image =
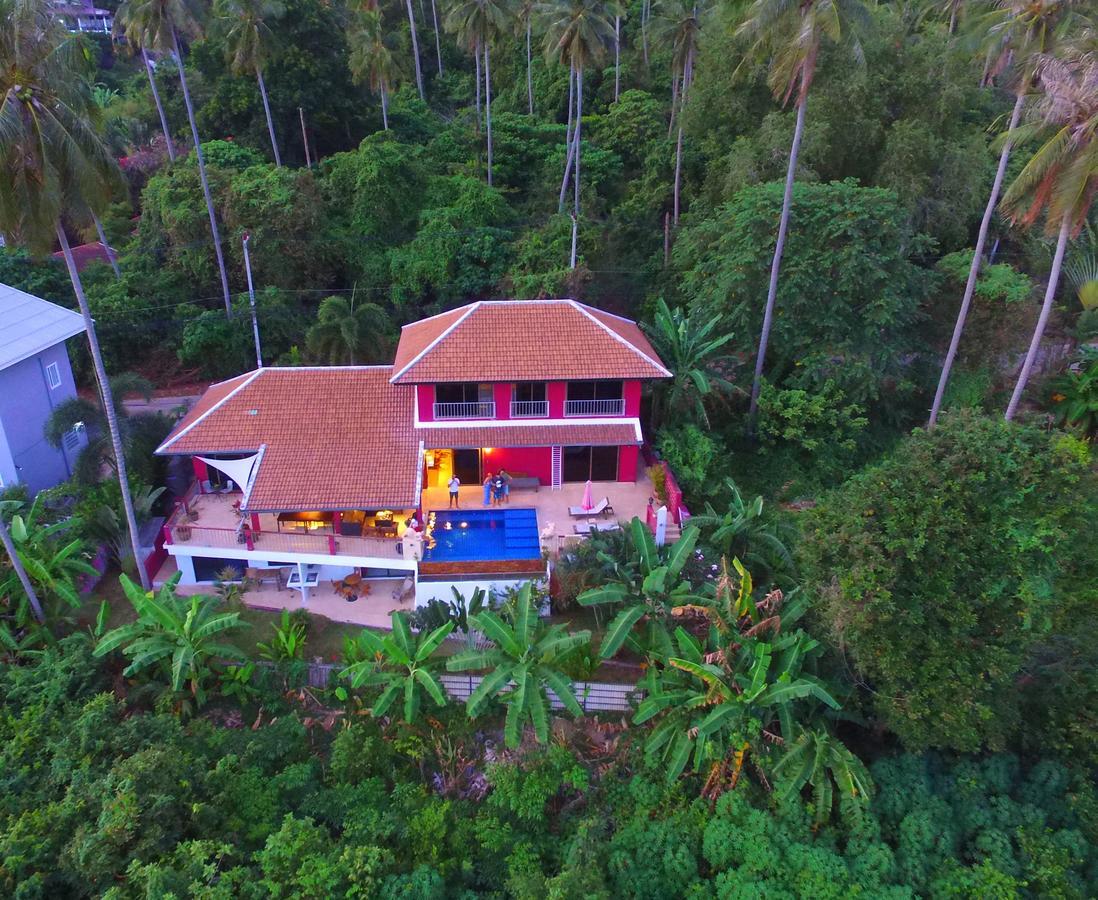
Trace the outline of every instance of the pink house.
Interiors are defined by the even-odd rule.
[[[424,485],[445,485],[453,473],[465,484],[478,484],[487,472],[504,468],[510,473],[555,488],[570,482],[601,481],[635,482],[642,436],[639,418],[642,381],[670,375],[635,322],[568,300],[477,302],[404,327],[391,377],[392,384],[416,386],[415,427],[426,449]]]
[[[554,535],[576,538],[652,512],[652,485],[637,463],[643,437],[639,420],[642,382],[670,375],[635,322],[568,300],[477,302],[404,327],[392,366],[262,368],[211,386],[159,447],[158,454],[190,457],[196,484],[165,526],[165,546],[186,583],[209,582],[227,567],[279,573],[306,598],[309,588],[351,576],[368,581],[396,580],[397,595],[404,585],[419,604],[479,586],[495,588],[547,573],[543,554]],[[503,469],[512,476],[510,497],[492,504],[481,486],[488,473]],[[594,482],[602,507],[579,506],[587,480]],[[455,475],[462,484],[457,510],[449,510],[447,487]]]

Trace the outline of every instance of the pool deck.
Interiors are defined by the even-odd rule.
[[[585,485],[570,482],[557,491],[543,485],[539,490],[525,489],[512,491],[509,505],[500,508],[533,507],[537,512],[539,532],[542,536],[542,549],[554,556],[564,546],[580,539],[574,532],[574,525],[584,520],[569,515],[569,507],[581,505]],[[645,519],[649,497],[653,497],[653,487],[645,472],[641,469],[636,482],[593,482],[592,495],[596,503],[603,497],[607,497],[614,509],[614,515],[607,520],[615,519],[624,524],[636,516]],[[425,487],[422,494],[422,504],[425,512],[447,510],[449,501],[446,486]],[[478,485],[462,487],[459,493],[460,507],[464,509],[489,509],[483,505],[483,488]],[[550,537],[546,537],[548,525],[552,526]]]

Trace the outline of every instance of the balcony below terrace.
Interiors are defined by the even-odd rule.
[[[241,493],[195,494],[170,517],[165,526],[166,546],[194,548],[194,555],[207,548],[262,554],[263,560],[291,556],[332,556],[392,560],[403,560],[401,536],[405,529],[404,522],[413,511],[395,511],[391,526],[377,529],[380,536],[363,536],[363,532],[375,527],[372,517],[364,515],[354,522],[349,518],[342,523],[341,533],[337,534],[332,515],[319,513],[295,515],[295,521],[270,513],[256,513],[259,529],[255,530],[252,515],[240,515],[235,505],[241,498]],[[360,533],[348,535],[349,525]]]

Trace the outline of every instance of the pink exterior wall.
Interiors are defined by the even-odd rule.
[[[193,470],[200,486],[204,481],[208,480],[209,476],[208,469],[206,463],[196,457],[191,458]]]
[[[420,384],[416,386],[419,421],[433,421],[433,406],[435,393],[433,384]]]
[[[567,394],[567,382],[549,382],[547,385],[547,397],[549,405],[549,419],[558,419],[564,417],[564,411]]]
[[[485,474],[489,471],[495,473],[502,467],[512,474],[523,474],[538,477],[543,485],[550,485],[552,477],[551,458],[551,449],[547,447],[526,447],[522,448],[493,448],[491,452],[482,458],[482,468]]]
[[[623,385],[623,394],[625,401],[625,410],[624,415],[630,417],[639,416],[640,412],[641,392],[641,382],[638,380],[626,380]]]
[[[619,451],[618,474],[618,481],[623,482],[635,482],[637,477],[637,468],[639,448],[635,445],[631,446],[620,446]]]
[[[509,382],[501,382],[493,384],[493,397],[495,404],[496,419],[510,419],[510,407],[512,391],[512,384]]]

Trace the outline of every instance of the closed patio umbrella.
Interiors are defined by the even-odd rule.
[[[585,487],[581,505],[584,510],[590,510],[594,507],[593,494],[593,488],[591,480],[587,480]]]

